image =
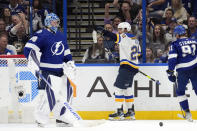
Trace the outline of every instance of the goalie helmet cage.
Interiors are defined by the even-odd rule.
[[[24,55],[0,55],[0,76],[1,82],[0,91],[1,89],[0,96],[0,117],[1,115],[0,123],[33,123],[34,121],[34,109],[35,99],[38,93],[37,86],[37,79],[35,75],[28,69],[27,65],[28,61],[25,57]],[[23,94],[22,96],[19,96],[19,92]]]

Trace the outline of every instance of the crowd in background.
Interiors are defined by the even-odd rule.
[[[19,54],[23,54],[23,49],[26,43],[30,37],[30,19],[29,15],[30,15],[29,11],[30,5],[29,0],[0,0],[0,51],[0,55],[4,54],[9,54],[14,55]],[[33,0],[33,6],[32,13],[33,19],[32,24],[33,32],[43,28],[44,23],[44,19],[45,17],[52,9],[51,4],[52,6],[52,0]]]
[[[146,21],[146,63],[166,63],[167,61],[169,46],[172,41],[177,40],[173,33],[173,30],[176,25],[184,25],[188,32],[187,31],[188,36],[192,38],[197,39],[197,25],[196,21],[197,15],[197,0],[147,0]],[[27,41],[30,37],[29,8],[29,0],[0,0],[0,54],[23,54],[23,49]],[[111,3],[108,3],[106,0],[104,14],[104,26],[103,28],[113,33],[117,33],[117,27],[119,23],[125,21],[130,23],[132,28],[131,34],[134,34],[139,41],[142,47],[142,0],[115,0]],[[118,45],[114,44],[116,42],[111,39],[112,38],[104,37],[99,32],[96,39],[96,43],[92,44],[86,51],[82,60],[83,63],[98,62],[119,62],[119,53]],[[32,20],[33,28],[33,32],[43,28],[44,26],[44,19],[47,14],[52,11],[52,0],[33,0],[33,22]],[[111,8],[115,8],[119,10],[115,17],[110,16]],[[58,12],[62,15],[62,8],[57,8]]]
[[[197,26],[196,20],[197,16],[197,0],[146,0],[147,5],[146,16],[146,63],[167,63],[169,47],[171,43],[176,40],[176,38],[173,33],[174,27],[178,25],[183,25],[187,30],[188,37],[192,38],[197,39],[197,30],[196,26]],[[142,0],[114,0],[113,3],[105,3],[105,9],[104,28],[110,32],[117,33],[117,27],[120,22],[125,21],[130,23],[132,28],[131,34],[134,34],[139,41],[142,48]],[[107,62],[113,61],[117,62],[118,53],[116,48],[114,42],[108,38],[103,37],[103,42],[104,54],[110,54],[104,58]],[[92,54],[89,50],[95,45],[89,48],[86,52],[86,56],[84,56],[83,63],[85,58],[88,59],[96,59],[95,55],[94,57],[95,48]],[[115,17],[113,19],[110,15],[110,9],[115,8],[119,10]],[[96,56],[100,56],[98,51]],[[98,61],[102,57],[97,57]],[[88,52],[89,52],[89,56],[87,57]],[[101,35],[97,37],[102,37]]]

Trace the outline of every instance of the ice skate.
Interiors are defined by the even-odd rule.
[[[185,115],[185,119],[190,122],[193,122],[192,116],[190,112],[186,112]]]
[[[108,119],[111,120],[124,120],[124,114],[122,109],[118,109],[118,111],[116,113],[110,114]]]
[[[124,115],[124,120],[135,120],[135,112],[133,111],[129,111],[125,114]]]
[[[181,114],[178,114],[178,117],[182,118],[190,122],[193,122],[192,115],[190,112],[191,111],[185,111],[185,115]]]
[[[56,127],[73,127],[73,124],[68,123],[60,120],[56,119]]]

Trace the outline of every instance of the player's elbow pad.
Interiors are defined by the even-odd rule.
[[[27,59],[28,59],[30,51],[33,49],[26,47],[24,49],[24,54]]]

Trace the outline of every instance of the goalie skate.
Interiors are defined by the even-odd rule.
[[[64,122],[60,120],[56,119],[56,127],[73,127],[73,124],[72,124],[65,122]]]
[[[36,120],[35,123],[37,124],[37,128],[38,127],[44,128],[45,126],[45,124],[41,123]]]

